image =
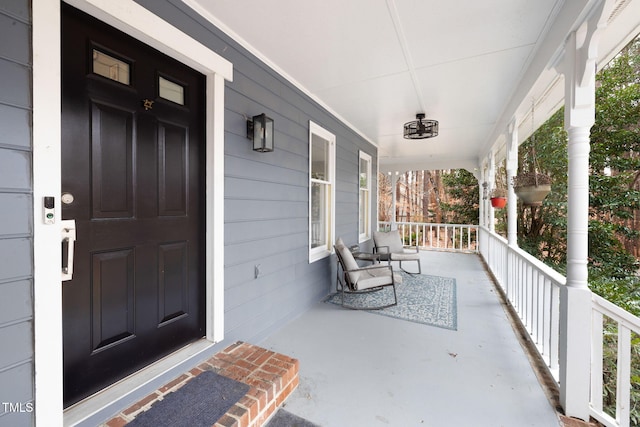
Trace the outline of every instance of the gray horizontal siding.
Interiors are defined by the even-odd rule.
[[[0,193],[0,205],[3,211],[2,221],[0,221],[0,236],[10,237],[21,236],[28,236],[32,234],[32,224],[30,212],[32,208],[32,198],[30,194],[18,193]]]
[[[31,10],[30,6],[31,2],[26,0],[3,0],[0,4],[0,13],[12,17],[25,23],[30,25],[31,19]],[[21,41],[16,41],[16,43],[21,43]]]
[[[0,178],[0,191],[11,192],[30,192],[32,187],[31,176],[31,153],[26,151],[22,151],[7,149],[0,149],[0,169],[2,172],[2,178]]]
[[[26,0],[5,0],[0,3],[0,115],[0,205],[2,209],[0,216],[0,347],[0,402],[12,403],[17,411],[5,411],[5,405],[0,406],[0,426],[29,426],[33,424],[33,412],[28,410],[27,404],[33,405],[33,286],[33,243],[31,147],[31,52],[30,2]]]
[[[0,57],[9,58],[14,61],[28,66],[30,56],[29,51],[30,29],[26,22],[21,22],[16,16],[0,15],[0,40],[10,40],[12,43],[0,43]],[[23,25],[18,25],[19,22]]]
[[[31,319],[33,315],[32,294],[32,284],[30,280],[23,280],[21,281],[14,281],[0,284],[0,325],[6,325],[24,319]]]
[[[24,108],[30,107],[30,83],[31,75],[29,67],[20,63],[13,62],[6,60],[0,60],[0,74],[5,82],[13,82],[13,84],[7,85],[3,85],[2,102],[9,105]]]
[[[9,123],[12,125],[3,127],[0,136],[0,148],[13,148],[29,150],[31,146],[31,135],[30,131],[31,117],[31,113],[29,109],[16,108],[11,106],[0,104],[0,120],[4,123]]]
[[[178,0],[138,0],[142,5],[195,38],[231,62],[234,67],[234,81],[226,83],[225,103],[225,336],[230,340],[238,339],[256,342],[317,302],[329,292],[335,272],[335,261],[333,257],[309,263],[308,251],[309,227],[309,119],[336,135],[337,147],[336,180],[336,233],[351,245],[358,242],[358,176],[359,150],[363,150],[372,156],[375,165],[377,153],[375,148],[319,105]],[[275,152],[262,154],[251,151],[251,143],[246,137],[246,118],[264,112],[275,120]],[[261,275],[255,278],[255,268],[259,264]]]
[[[20,238],[0,238],[0,283],[7,282],[27,278],[32,276],[32,266],[33,262],[32,253],[32,242],[31,238],[22,237]]]
[[[26,363],[14,367],[8,370],[0,371],[0,384],[9,385],[11,387],[0,387],[0,402],[14,402],[19,403],[24,402],[28,402],[32,400],[32,387],[31,383],[33,376],[32,364]],[[31,425],[29,419],[23,414],[6,414],[0,417],[0,426],[20,426]]]
[[[5,343],[11,343],[11,345],[3,345],[3,350],[0,354],[0,366],[11,367],[22,363],[31,358],[33,353],[32,336],[32,331],[31,322],[19,321],[15,324],[7,324],[7,326],[0,328],[0,342]]]

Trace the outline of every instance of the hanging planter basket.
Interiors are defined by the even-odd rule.
[[[507,203],[507,194],[505,189],[498,187],[492,190],[490,198],[491,203],[492,207],[497,209],[501,209],[505,207]]]
[[[531,118],[531,138],[530,136],[531,145],[529,153],[530,159],[529,171],[520,173],[513,177],[512,183],[515,193],[525,206],[541,206],[543,201],[551,190],[551,179],[549,175],[538,172],[536,159],[535,132],[534,125],[535,121],[534,119],[535,101],[532,99]]]
[[[497,209],[501,209],[505,207],[507,203],[507,199],[504,197],[492,197],[491,200],[490,198],[492,207]]]
[[[541,206],[543,201],[551,190],[551,180],[548,175],[537,172],[530,172],[517,175],[513,179],[514,190],[517,196],[525,206]]]
[[[543,201],[551,190],[551,185],[540,185],[536,186],[534,185],[532,186],[527,186],[521,187],[516,191],[516,195],[521,199],[523,204],[527,206],[541,206]]]

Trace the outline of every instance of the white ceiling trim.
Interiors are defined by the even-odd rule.
[[[404,56],[408,69],[408,71],[414,87],[415,93],[420,110],[415,113],[426,113],[424,99],[423,101],[421,86],[415,70],[414,62],[408,46],[407,40],[405,34],[396,5],[395,0],[387,0],[387,6]]]
[[[514,119],[520,124],[524,121],[522,117],[527,115],[530,107],[532,98],[539,98],[538,94],[533,92],[538,87],[542,87],[542,91],[549,92],[550,87],[561,94],[560,99],[564,94],[564,88],[556,86],[559,73],[554,66],[564,50],[564,41],[575,24],[576,9],[584,13],[585,4],[558,2],[546,19],[544,26],[539,35],[537,46],[526,63],[517,79],[518,83],[510,100],[505,105],[503,112],[499,115],[494,128],[484,147],[479,152],[479,158],[486,157],[491,150],[496,150],[496,144],[500,141],[504,142],[509,123]],[[518,135],[520,143],[526,139],[525,132]],[[548,111],[545,115],[541,114],[541,118],[546,116],[545,121],[554,112]],[[505,150],[504,144],[498,151]],[[566,20],[570,21],[567,25]]]
[[[207,10],[196,0],[180,0],[187,6],[223,32],[273,70],[284,78],[310,98],[360,136],[379,149],[378,143],[372,140],[347,120],[316,96],[300,83],[243,38],[231,29]]]

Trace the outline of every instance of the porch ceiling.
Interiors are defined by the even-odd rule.
[[[534,98],[536,102],[536,122],[543,121],[562,104],[563,86],[551,64],[558,58],[567,35],[577,28],[596,2],[592,0],[462,0],[455,2],[426,0],[329,0],[310,2],[295,0],[245,0],[241,2],[213,0],[183,0],[293,82],[378,147],[381,171],[464,167],[473,170],[490,149],[500,151],[508,124],[514,116],[520,125],[526,120]],[[620,8],[608,27],[598,52],[607,59],[637,33],[640,22],[640,0],[610,0]],[[403,124],[422,112],[440,123],[440,136],[424,140],[404,140],[402,134]],[[531,129],[530,122],[519,131],[522,140]]]

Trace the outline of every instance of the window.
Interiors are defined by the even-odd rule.
[[[177,83],[171,81],[161,76],[158,76],[158,83],[159,97],[166,99],[180,105],[185,105],[184,87]]]
[[[126,85],[130,85],[130,65],[124,61],[116,58],[97,49],[93,49],[92,53],[93,55],[93,73],[97,74]]]
[[[310,173],[309,196],[309,262],[315,261],[331,254],[334,237],[334,224],[335,210],[334,206],[335,178],[335,136],[315,123],[310,122],[310,152],[309,169]]]
[[[371,235],[371,175],[371,156],[361,151],[360,150],[359,157],[359,243],[370,239]]]

